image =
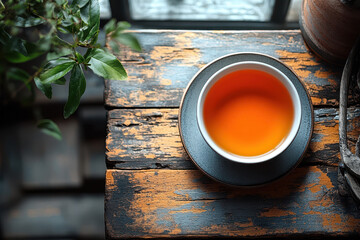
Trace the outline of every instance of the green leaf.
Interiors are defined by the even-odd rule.
[[[66,81],[65,77],[61,77],[63,78],[60,78],[52,83],[55,83],[53,84],[61,85],[65,85]]]
[[[15,26],[20,27],[31,27],[39,25],[46,22],[44,19],[34,17],[30,16],[27,16],[26,18],[19,16],[18,15],[15,19],[14,24]]]
[[[116,21],[115,19],[111,19],[109,22],[108,21],[104,27],[104,31],[105,29],[106,34],[110,34],[109,33],[114,31],[116,28]]]
[[[65,0],[56,0],[56,3],[59,5],[63,5],[68,2]]]
[[[44,70],[48,70],[55,67],[55,66],[60,65],[66,63],[67,63],[72,60],[73,59],[71,59],[64,57],[60,57],[60,58],[49,61],[44,67]]]
[[[25,41],[19,38],[15,37],[11,37],[11,39],[9,41],[9,49],[7,50],[17,52],[25,56],[28,56],[28,53],[26,48],[24,44],[25,42]]]
[[[10,79],[19,81],[23,82],[28,89],[31,90],[31,86],[29,81],[30,75],[25,71],[19,68],[14,67],[12,68],[11,68],[6,71],[6,75],[7,79]]]
[[[40,91],[48,98],[51,99],[52,97],[52,89],[51,84],[46,84],[41,81],[38,77],[35,77],[34,80],[35,84]]]
[[[99,27],[99,25],[92,25],[92,27],[88,26],[82,29],[80,29],[80,41],[85,44],[93,44],[97,43],[98,36],[100,32]]]
[[[128,33],[122,33],[115,36],[114,37],[116,40],[123,44],[132,48],[133,50],[140,51],[142,50],[140,44],[137,39],[137,38],[132,35]]]
[[[73,68],[71,72],[71,75],[69,85],[69,91],[68,100],[64,108],[64,118],[66,119],[74,113],[77,109],[80,103],[80,101],[81,97],[85,91],[86,85],[86,83],[83,71],[80,65],[76,64]]]
[[[12,63],[21,63],[29,61],[38,57],[44,53],[44,51],[40,49],[39,50],[39,45],[28,42],[25,42],[25,48],[27,49],[28,55],[29,56],[24,56],[23,54],[16,52],[7,52],[4,56],[6,60]]]
[[[60,78],[66,75],[73,67],[76,62],[74,60],[66,58],[60,58],[55,60],[54,60],[49,63],[55,67],[53,67],[48,69],[43,72],[39,77],[43,84],[48,84],[53,83]]]
[[[80,11],[79,9],[77,12],[73,13],[66,18],[61,22],[61,26],[63,29],[64,30],[74,34],[74,36],[78,35],[79,33],[79,29],[83,26],[81,25],[86,24],[81,20]]]
[[[90,5],[90,26],[98,25],[99,27],[100,23],[100,6],[98,0],[91,0],[89,1]]]
[[[68,19],[64,19],[66,20],[61,21],[61,26],[64,27],[68,27],[74,24],[73,23],[73,22]]]
[[[84,22],[88,25],[89,24],[90,16],[89,11],[90,13],[90,4],[88,1],[88,3],[81,7],[80,10],[80,16],[83,22]]]
[[[10,39],[10,35],[1,27],[0,28],[0,42],[2,45],[6,45]]]
[[[80,8],[84,7],[89,1],[90,0],[74,0],[72,4],[72,6],[75,6],[76,5]]]
[[[95,25],[90,29],[89,34],[87,39],[86,37],[86,41],[89,41],[91,45],[92,44],[95,44],[97,41],[100,30],[99,29],[99,25]]]
[[[82,63],[86,60],[85,59],[79,52],[75,52],[76,58],[78,62],[78,63]]]
[[[125,21],[121,21],[117,23],[116,32],[119,33],[131,27],[131,24]]]
[[[6,60],[12,63],[23,63],[31,60],[35,58],[36,58],[42,54],[42,52],[36,52],[32,53],[27,56],[25,56],[22,54],[15,52],[10,52],[12,53],[7,53],[5,56]]]
[[[30,50],[30,53],[27,49],[27,47],[33,47],[33,44],[29,43],[22,39],[14,36],[9,35],[3,28],[0,28],[0,43],[2,46],[3,52],[6,59],[10,58],[10,62],[12,62],[10,57],[21,58],[26,58],[30,55],[28,54],[31,53],[35,50],[34,49]]]
[[[117,80],[123,80],[127,78],[127,74],[125,70],[119,60],[113,55],[104,51],[105,50],[99,49],[95,49],[97,50],[94,50],[89,62],[90,64],[89,68],[92,69],[94,73],[106,79]]]
[[[61,13],[63,17],[63,19],[68,19],[69,17],[69,15],[67,11],[66,12],[67,8],[66,8],[62,10],[61,9]]]
[[[57,27],[59,28],[57,28],[60,32],[65,34],[70,33],[72,32],[68,30],[59,26]]]
[[[2,2],[1,0],[0,1],[0,11],[4,10],[5,8],[5,7]]]
[[[58,140],[62,140],[62,136],[59,128],[52,120],[48,119],[43,119],[38,121],[37,126],[42,132],[48,135],[53,137]]]
[[[54,45],[57,45],[66,47],[71,48],[72,46],[71,44],[63,39],[56,35],[57,36],[53,36],[52,41]]]
[[[84,56],[86,63],[89,62],[90,59],[94,54],[95,49],[91,48],[88,48]]]
[[[88,15],[89,18],[85,21],[88,21],[88,26],[80,32],[80,41],[83,42],[87,42],[94,43],[97,41],[97,37],[99,32],[100,22],[100,6],[98,0],[90,0],[88,4],[89,4],[89,9],[80,14],[87,15]]]
[[[112,40],[109,41],[109,45],[111,48],[112,52],[119,52],[120,50],[117,42]]]

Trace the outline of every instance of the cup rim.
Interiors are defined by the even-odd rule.
[[[255,61],[242,61],[244,62],[239,62],[228,65],[220,69],[209,78],[202,88],[198,98],[196,113],[197,123],[201,134],[206,142],[213,150],[226,159],[230,160],[237,163],[252,164],[261,163],[270,160],[274,158],[286,150],[294,140],[300,127],[301,115],[302,114],[301,105],[299,94],[292,81],[282,72],[278,69],[266,63]],[[234,71],[242,70],[245,69],[253,69],[263,71],[277,78],[287,89],[291,97],[294,109],[294,120],[290,131],[286,138],[274,149],[261,155],[253,156],[242,156],[227,151],[218,146],[212,139],[208,133],[205,126],[202,113],[203,113],[203,107],[206,95],[213,85],[222,77]]]

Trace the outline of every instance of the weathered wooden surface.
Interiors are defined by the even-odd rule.
[[[41,188],[48,188],[55,187],[59,188],[70,187],[80,187],[82,180],[80,157],[79,130],[76,120],[72,119],[68,121],[61,120],[57,122],[62,133],[63,137],[63,141],[59,141],[39,131],[33,122],[24,123],[20,125],[17,132],[20,144],[19,145],[19,149],[22,166],[22,179],[23,187],[28,189]]]
[[[84,179],[94,179],[103,180],[105,173],[106,169],[105,158],[105,147],[106,125],[106,111],[103,106],[99,105],[100,106],[83,106],[79,109],[80,129],[81,135],[84,139],[81,139],[82,159],[82,166],[83,175]]]
[[[178,124],[178,109],[116,109],[108,112],[108,133],[106,143],[107,149],[106,156],[109,164],[115,164],[116,169],[140,169],[159,168],[182,169],[191,169],[195,168],[184,151],[179,133]],[[332,108],[323,108],[314,110],[315,116],[315,120],[313,136],[307,153],[302,164],[319,164],[323,165],[336,166],[339,160],[338,131],[338,109]],[[348,120],[349,118],[348,131],[350,140],[349,144],[354,145],[360,132],[360,109],[353,107],[349,109]]]
[[[103,207],[103,194],[92,194],[94,195],[80,194],[55,195],[44,194],[40,196],[34,196],[23,197],[21,201],[13,202],[12,209],[3,209],[0,225],[3,231],[2,239],[100,239],[104,238],[104,231],[103,216],[104,212]]]
[[[299,30],[287,31],[164,31],[148,30],[135,33],[142,44],[143,52],[123,51],[119,57],[129,75],[128,81],[113,81],[107,80],[105,86],[105,104],[109,107],[178,107],[185,88],[196,72],[210,62],[224,55],[239,52],[256,52],[270,55],[281,60],[293,69],[306,86],[311,96],[314,106],[329,105],[338,106],[339,81],[341,68],[330,65],[321,60],[308,50],[304,43]],[[357,94],[356,99],[360,99]]]
[[[104,179],[104,175],[106,170],[106,165],[104,160],[105,158],[105,144],[104,139],[100,138],[101,139],[90,139],[82,142],[81,146],[82,150],[83,164],[82,170],[83,168],[83,175],[84,179]]]
[[[169,237],[180,236],[203,237],[231,237],[235,236],[248,237],[271,237],[278,236],[287,237],[299,235],[323,234],[345,236],[357,236],[360,232],[360,212],[356,211],[353,203],[339,197],[336,188],[337,169],[333,167],[319,166],[309,166],[298,168],[280,181],[264,187],[255,189],[242,189],[230,187],[214,182],[197,170],[107,170],[105,213],[107,233],[111,238],[133,237]]]
[[[0,206],[4,207],[18,198],[21,194],[22,179],[18,177],[19,173],[19,170],[22,166],[21,162],[20,153],[17,148],[19,141],[17,134],[12,134],[18,130],[16,124],[6,125],[7,126],[2,125],[0,128],[0,170],[1,174],[0,181]],[[1,235],[1,228],[0,230],[0,237]]]
[[[234,32],[206,31],[163,31],[149,30],[134,32],[142,42],[143,52],[124,51],[120,57],[129,75],[128,81],[105,81],[105,103],[108,109],[106,149],[106,158],[108,169],[106,179],[105,210],[106,233],[109,239],[155,237],[271,237],[278,238],[339,236],[344,237],[360,237],[360,214],[351,197],[339,195],[337,185],[337,165],[339,160],[338,109],[339,81],[341,74],[341,68],[326,64],[311,53],[304,44],[299,31],[258,31],[252,32],[238,31]],[[309,148],[300,166],[278,182],[260,188],[250,189],[233,188],[213,181],[198,170],[187,155],[182,145],[178,128],[178,108],[184,90],[195,73],[202,67],[214,59],[223,55],[240,51],[265,53],[281,60],[293,69],[310,93],[314,107],[315,119],[314,131]],[[356,104],[359,99],[358,89],[351,87],[348,116],[349,145],[353,149],[360,131],[360,112]]]

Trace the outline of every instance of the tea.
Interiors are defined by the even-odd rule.
[[[274,150],[286,138],[290,131],[294,120],[294,109],[292,99],[286,87],[275,77],[265,72],[258,70],[247,69],[245,70],[238,70],[226,75],[217,81],[211,88],[207,94],[204,102],[203,113],[204,123],[207,131],[214,142],[224,150],[231,153],[242,156],[258,156]]]

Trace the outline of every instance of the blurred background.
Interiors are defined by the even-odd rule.
[[[75,115],[63,121],[62,110],[67,98],[66,87],[53,88],[53,98],[50,102],[41,94],[37,95],[36,106],[41,109],[45,117],[53,119],[59,126],[63,135],[63,140],[59,141],[41,133],[25,111],[10,123],[1,121],[0,134],[0,200],[1,212],[0,239],[104,239],[104,215],[105,157],[106,111],[103,106],[103,79],[88,73],[86,77],[87,81],[87,89],[82,99],[81,105]],[[132,29],[189,29],[248,30],[299,29],[298,20],[301,0],[110,0],[101,0],[101,21],[102,25],[112,18],[132,23]]]

